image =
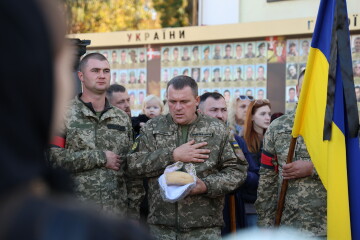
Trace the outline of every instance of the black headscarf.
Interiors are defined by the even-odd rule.
[[[43,176],[48,175],[44,157],[44,151],[48,142],[52,111],[53,99],[53,54],[49,32],[40,10],[35,1],[31,0],[24,0],[10,1],[0,0],[0,28],[2,33],[0,39],[1,56],[0,61],[0,77],[1,81],[0,94],[1,115],[0,120],[0,191],[1,195],[32,179]]]

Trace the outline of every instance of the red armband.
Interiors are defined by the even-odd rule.
[[[66,142],[64,137],[59,136],[55,136],[50,143],[52,146],[61,148],[65,148],[65,142]]]
[[[261,166],[265,168],[270,169],[277,171],[278,170],[278,166],[273,164],[273,160],[275,160],[277,163],[277,156],[267,152],[263,150],[261,156]]]

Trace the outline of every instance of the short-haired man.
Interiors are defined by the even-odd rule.
[[[130,97],[126,89],[126,88],[121,85],[117,84],[113,84],[107,89],[106,94],[108,101],[109,99],[110,104],[120,109],[126,113],[130,118],[131,116],[130,101]]]
[[[182,61],[189,61],[190,60],[189,51],[188,47],[184,47],[183,52],[183,56],[181,58]]]
[[[149,179],[149,202],[150,210],[148,221],[152,234],[158,239],[220,239],[220,229],[223,224],[222,213],[224,198],[225,194],[237,188],[246,179],[246,161],[237,159],[229,138],[229,132],[223,123],[211,117],[196,113],[196,108],[199,104],[198,89],[196,82],[192,78],[185,76],[179,76],[172,79],[167,86],[167,98],[169,106],[169,114],[158,117],[148,122],[142,130],[134,146],[134,152],[130,158],[129,171]],[[159,188],[158,177],[163,173],[165,168],[175,162],[192,163],[195,168],[197,177],[196,185],[185,198],[174,203],[167,202],[162,199]]]
[[[192,50],[192,61],[199,61],[199,50],[198,46],[194,46]]]
[[[308,40],[304,40],[302,43],[302,47],[301,45],[302,49],[301,56],[306,56],[310,53],[309,52],[310,45]]]
[[[257,92],[257,98],[255,99],[260,100],[264,99],[264,96],[265,94],[263,89],[259,89]]]
[[[226,101],[224,96],[219,93],[213,92],[207,92],[200,96],[200,102],[198,112],[218,119],[222,121],[226,124],[228,116],[227,105]],[[230,204],[231,206],[230,196],[233,196],[235,199],[235,209],[231,211],[235,211],[236,219],[236,223],[237,227],[241,227],[241,218],[242,214],[241,212],[243,208],[241,199],[238,199],[238,196],[232,192],[233,193],[226,194],[224,207],[223,212],[223,217],[225,224],[222,230],[222,235],[225,235],[231,232],[230,229],[231,222],[230,218]],[[245,157],[241,149],[238,149],[237,156],[241,159],[245,160]],[[236,141],[232,141],[233,147],[236,148],[240,147]],[[231,138],[234,136],[231,132]]]
[[[292,87],[290,89],[289,87],[288,95],[289,97],[287,102],[290,103],[294,103],[296,102],[295,95],[295,89],[296,88]]]
[[[179,60],[179,50],[176,46],[173,50],[173,56],[172,54],[173,60],[174,62],[178,62]]]
[[[121,60],[120,64],[122,65],[127,64],[127,55],[126,50],[122,50],[120,54],[120,60]]]
[[[237,67],[236,70],[236,77],[234,81],[243,81],[244,79],[242,77],[242,71],[241,67]]]
[[[257,58],[264,58],[265,56],[265,49],[266,51],[265,47],[265,43],[263,42],[259,44],[258,47],[258,53]]]
[[[162,59],[161,58],[162,62],[167,63],[170,61],[169,58],[169,48],[167,47],[163,50]]]
[[[225,99],[220,93],[212,92],[208,92],[203,94],[200,96],[200,101],[198,109],[198,112],[202,113],[202,114],[210,116],[218,119],[226,123],[228,115],[227,111],[227,107]]]
[[[208,45],[203,51],[204,56],[203,54],[203,60],[210,60],[210,49]]]
[[[283,115],[273,121],[265,133],[263,143],[263,150],[261,159],[260,178],[255,206],[259,216],[258,221],[258,225],[262,227],[269,227],[274,226],[276,209],[279,190],[281,186],[282,179],[288,179],[288,189],[285,201],[286,203],[282,214],[281,225],[295,228],[308,233],[314,236],[322,237],[326,237],[327,229],[327,222],[326,218],[327,214],[327,193],[313,165],[305,145],[304,140],[301,136],[297,138],[293,162],[288,164],[286,162],[290,144],[291,134],[295,116],[295,108],[291,113]],[[304,75],[304,70],[300,75],[296,88],[298,97],[300,93],[302,82]]]
[[[216,45],[214,48],[214,54],[213,59],[217,60],[221,59],[221,47],[220,45]]]
[[[210,72],[209,68],[205,68],[203,71],[203,77],[202,82],[209,82],[210,81],[209,76],[210,78],[210,74],[209,70]]]
[[[291,42],[289,45],[288,56],[298,56],[297,47],[295,42]]]
[[[75,181],[75,193],[81,200],[94,202],[101,206],[103,210],[125,216],[134,216],[139,217],[139,205],[141,200],[142,182],[130,180],[126,175],[127,154],[131,147],[133,141],[131,124],[128,116],[122,111],[110,105],[105,96],[110,83],[110,64],[102,54],[92,53],[85,56],[81,61],[78,76],[83,86],[83,92],[76,97],[70,104],[65,123],[63,135],[58,137],[57,145],[50,149],[51,161],[55,166],[64,168],[70,172]]]
[[[230,67],[225,67],[224,72],[224,80],[222,81],[231,81],[232,80],[231,77],[231,71]]]
[[[243,58],[242,53],[243,50],[241,45],[239,44],[237,44],[235,48],[235,59],[239,59]]]
[[[113,69],[117,69],[119,67],[119,63],[117,57],[117,52],[118,51],[114,50],[112,52],[112,61],[111,66]]]
[[[254,52],[253,51],[253,45],[252,43],[248,43],[247,46],[247,53],[245,54],[245,58],[254,58],[255,56]]]
[[[220,74],[220,68],[215,68],[213,71],[213,76],[214,76],[212,80],[212,82],[221,82],[222,80]]]
[[[297,69],[295,65],[291,64],[288,67],[288,72],[287,79],[296,80],[297,78]]]
[[[266,81],[265,75],[265,71],[264,66],[262,66],[260,65],[257,69],[257,76],[256,81]]]
[[[254,71],[253,70],[253,66],[248,66],[246,69],[246,81],[252,81],[254,80],[253,75]]]
[[[225,54],[223,58],[226,59],[230,59],[234,58],[232,56],[232,48],[230,44],[227,44],[225,47]]]
[[[358,36],[354,39],[353,44],[353,53],[360,53],[360,36]]]

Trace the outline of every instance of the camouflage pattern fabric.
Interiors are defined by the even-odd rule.
[[[269,155],[273,155],[272,162],[278,170],[266,168],[263,164],[260,169],[260,176],[257,200],[255,204],[257,212],[259,215],[258,225],[265,227],[273,226],[274,224],[278,197],[280,191],[282,179],[282,167],[286,162],[289,147],[291,138],[291,133],[295,115],[295,111],[292,112],[277,119],[270,125],[264,137],[264,145],[263,152]],[[327,195],[326,191],[315,170],[313,175],[307,177],[289,180],[284,209],[282,217],[281,225],[293,227],[316,236],[326,236],[326,223],[327,209],[326,205]],[[310,157],[307,151],[303,138],[299,137],[297,140],[293,161],[302,160],[311,161]]]
[[[236,157],[235,152],[231,144],[234,140],[229,138],[230,135],[225,125],[217,119],[199,114],[196,120],[188,126],[187,141],[194,139],[196,143],[207,142],[208,146],[203,147],[211,150],[209,157],[204,163],[194,163],[197,176],[206,184],[208,191],[204,194],[189,196],[175,203],[169,203],[162,200],[159,187],[157,180],[167,166],[174,163],[173,156],[174,149],[178,147],[184,133],[181,125],[174,123],[170,114],[150,120],[141,131],[140,135],[136,140],[133,149],[133,153],[130,155],[128,164],[130,173],[149,178],[149,183],[148,199],[149,201],[149,209],[148,224],[161,225],[174,228],[178,231],[195,228],[206,228],[221,227],[223,224],[222,212],[225,194],[235,189],[244,182],[246,178],[247,162]]]
[[[70,105],[65,123],[64,133],[66,141],[65,148],[50,148],[50,157],[52,164],[56,167],[61,167],[67,169],[71,174],[75,183],[75,193],[81,200],[94,202],[99,205],[106,211],[124,216],[128,215],[135,218],[139,218],[139,206],[144,194],[142,179],[137,179],[129,178],[126,169],[127,159],[127,155],[133,143],[132,130],[131,124],[128,116],[123,111],[111,106],[106,100],[106,106],[99,119],[96,114],[77,97]],[[111,169],[105,168],[106,161],[106,156],[104,152],[108,150],[120,155],[122,161],[120,170],[116,171]]]
[[[150,232],[153,237],[157,240],[221,240],[220,228],[205,228],[189,229],[188,231],[180,232],[176,232],[176,230],[175,229],[164,226],[158,225],[150,225]]]

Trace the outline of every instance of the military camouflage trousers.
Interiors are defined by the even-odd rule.
[[[192,230],[181,232],[183,231],[176,231],[172,228],[160,225],[149,225],[151,235],[157,240],[221,240],[221,228],[202,228],[190,229]]]

